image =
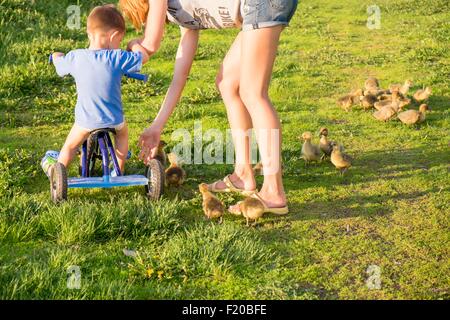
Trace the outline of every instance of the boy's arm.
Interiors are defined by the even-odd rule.
[[[74,57],[73,52],[69,52],[66,56],[64,53],[58,52],[56,52],[52,54],[53,65],[54,64],[56,71],[59,76],[63,77],[66,75],[71,73],[72,69],[72,65],[73,59]]]
[[[133,43],[130,49],[131,51],[137,53],[135,52],[140,52],[142,55],[142,64],[146,64],[149,60],[149,56],[146,49],[141,45],[139,43],[135,42],[136,43]]]

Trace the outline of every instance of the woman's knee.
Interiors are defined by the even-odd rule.
[[[264,103],[270,102],[270,100],[267,92],[258,88],[252,87],[254,86],[245,85],[241,85],[239,88],[239,95],[241,99],[247,108],[253,108]]]
[[[233,95],[238,96],[239,94],[239,84],[236,80],[229,77],[224,76],[223,74],[219,74],[216,78],[216,86],[222,96],[231,96]]]

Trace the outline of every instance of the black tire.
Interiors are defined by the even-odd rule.
[[[90,135],[87,141],[87,149],[88,169],[88,176],[91,177],[95,176],[95,168],[96,160],[98,157],[98,137],[95,133],[94,135]]]
[[[87,152],[86,156],[88,164],[87,173],[88,173],[88,177],[92,177],[95,176],[95,166],[96,160],[98,156],[98,144],[97,140],[98,138],[96,134],[92,134],[88,137],[87,142]],[[79,174],[81,177],[82,173],[82,154],[80,154],[80,159]]]
[[[50,172],[50,189],[52,201],[56,204],[67,200],[68,181],[67,177],[67,173],[66,169],[64,165],[60,163],[56,163],[51,167]]]
[[[159,161],[155,159],[152,159],[147,166],[145,170],[145,176],[149,179],[148,185],[145,186],[145,190],[147,195],[150,200],[159,200],[164,190],[164,182],[165,176],[164,169]]]

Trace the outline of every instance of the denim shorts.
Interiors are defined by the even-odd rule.
[[[292,18],[297,8],[298,0],[241,0],[241,12],[243,20],[242,26],[242,30],[245,31],[282,25],[287,26]]]

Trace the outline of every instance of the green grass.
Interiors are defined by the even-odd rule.
[[[368,1],[302,1],[290,27],[283,34],[270,92],[283,123],[285,180],[291,211],[287,218],[264,217],[257,228],[246,228],[242,218],[227,215],[222,226],[203,221],[198,183],[214,181],[233,170],[229,165],[187,165],[188,179],[182,188],[168,190],[161,202],[147,202],[141,189],[70,191],[68,203],[56,207],[49,201],[48,182],[38,165],[46,150],[60,148],[72,123],[76,97],[73,79],[60,79],[47,63],[47,54],[53,50],[67,51],[86,46],[84,30],[69,31],[65,26],[65,10],[71,1],[58,1],[49,5],[44,1],[0,0],[0,299],[156,299],[160,298],[315,299],[448,299],[450,291],[449,236],[449,153],[450,5],[445,0],[381,0],[381,30],[369,30],[366,25]],[[171,148],[175,143],[170,138],[172,131],[181,127],[193,131],[194,122],[202,118],[204,131],[211,128],[227,129],[225,108],[214,85],[215,74],[237,30],[202,32],[199,51],[184,95],[163,135]],[[429,102],[432,111],[421,127],[407,127],[398,122],[382,123],[374,121],[370,113],[357,109],[346,114],[334,104],[337,97],[361,85],[368,76],[377,76],[384,86],[413,78],[413,90],[432,85],[433,94]],[[170,81],[178,38],[178,28],[169,25],[161,50],[144,69],[152,77],[148,85],[126,80],[123,87],[125,113],[130,125],[130,140],[133,153],[137,153],[137,137],[156,115]],[[300,159],[300,143],[297,138],[303,131],[317,132],[321,126],[327,126],[333,139],[343,143],[356,162],[343,179],[328,162],[307,166]],[[81,290],[67,289],[67,268],[79,265],[82,273]],[[370,291],[366,285],[370,264],[381,268],[381,289]],[[104,1],[82,1],[83,24],[91,7]],[[131,172],[142,172],[142,165],[134,157],[127,166]],[[238,197],[227,195],[221,197],[227,205],[235,203]],[[126,256],[122,249],[137,250],[137,257]],[[127,39],[137,36],[130,28]],[[70,174],[78,172],[74,165]]]

